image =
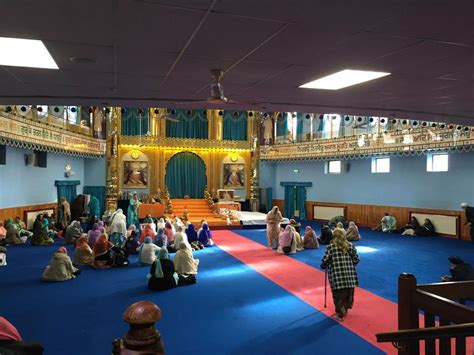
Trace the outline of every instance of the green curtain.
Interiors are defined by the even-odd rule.
[[[106,191],[106,187],[104,186],[84,186],[83,190],[83,194],[88,194],[94,196],[99,200],[100,206],[100,217],[103,215],[105,209]]]
[[[294,186],[287,185],[286,187],[285,185],[285,190],[284,211],[284,217],[291,218],[293,218],[295,209],[294,203],[295,197],[294,192],[295,194],[295,190]]]
[[[306,187],[304,186],[298,186],[297,189],[297,199],[299,215],[299,219],[302,220],[306,219]]]
[[[207,180],[206,175],[206,169],[205,164],[201,158],[195,154],[190,152],[182,152],[176,154],[168,161],[166,169],[165,183],[168,188],[171,198],[183,198],[186,194],[191,198],[203,198]]]
[[[267,190],[267,202],[266,200],[267,208],[267,212],[271,210],[273,206],[273,191],[272,187],[268,187]]]
[[[67,201],[71,204],[77,195],[76,187],[80,184],[80,181],[76,180],[70,181],[60,181],[56,180],[55,183],[56,188],[57,186],[58,202],[61,197],[65,197]]]
[[[223,140],[247,140],[247,116],[245,111],[224,111],[223,120]]]
[[[195,110],[175,109],[173,114],[169,115],[173,118],[178,120],[179,122],[166,121],[166,137],[175,138],[185,138],[204,139],[208,139],[208,125],[207,110]]]
[[[121,131],[122,135],[132,136],[145,135],[149,130],[149,109],[131,108],[122,108]],[[140,115],[140,110],[143,112]]]
[[[297,113],[297,125],[296,129],[297,137],[297,141],[302,141],[306,140],[306,137],[304,135],[304,114],[302,113]]]

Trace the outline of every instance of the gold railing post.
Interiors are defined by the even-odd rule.
[[[117,208],[118,192],[118,146],[119,130],[121,118],[121,110],[119,107],[111,108],[107,122],[106,156],[107,171],[106,172],[106,201],[108,210]]]

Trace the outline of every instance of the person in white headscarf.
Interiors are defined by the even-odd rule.
[[[194,259],[193,256],[192,249],[189,244],[185,243],[186,242],[181,242],[174,258],[174,263],[175,271],[180,275],[185,275],[183,276],[192,275],[197,275],[197,270],[199,263],[199,259]]]
[[[180,248],[181,243],[185,243],[186,244],[191,248],[190,244],[189,244],[187,236],[185,232],[184,231],[184,227],[180,226],[178,226],[176,232],[174,236],[174,246],[175,250],[179,250]]]
[[[278,206],[274,206],[270,212],[269,211],[266,218],[267,228],[266,230],[268,245],[271,248],[276,248],[278,245],[278,240],[280,232],[280,223],[283,218],[281,213],[278,208]]]
[[[163,217],[160,217],[158,221],[156,227],[157,230],[162,229],[164,230],[165,226],[165,222],[166,223]]]
[[[127,234],[126,219],[125,215],[123,213],[122,209],[119,209],[112,215],[111,220],[110,231],[111,235],[110,236],[110,240],[114,245],[118,245],[120,246],[124,243],[126,234]]]

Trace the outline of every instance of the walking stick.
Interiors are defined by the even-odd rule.
[[[327,269],[325,269],[325,276],[324,293],[324,308],[327,308],[327,302],[326,304],[327,296],[327,279],[328,281]]]

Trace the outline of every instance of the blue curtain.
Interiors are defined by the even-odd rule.
[[[223,122],[223,140],[247,140],[247,116],[245,111],[224,111]]]
[[[304,114],[302,113],[297,113],[297,128],[296,126],[297,141],[302,141],[306,140],[306,137],[304,137]]]
[[[76,180],[72,181],[60,181],[56,180],[55,185],[57,188],[58,202],[61,197],[65,197],[67,201],[71,204],[77,195],[76,187],[80,184],[80,181]]]
[[[130,136],[145,135],[149,130],[149,110],[145,108],[146,109],[141,109],[142,113],[139,112],[140,108],[123,108],[122,112],[121,125],[121,134]]]
[[[288,114],[285,112],[281,113],[282,116],[277,118],[277,137],[279,137],[279,140],[282,141],[286,141],[286,133],[288,129],[288,124],[287,120],[288,118]]]
[[[304,186],[298,186],[297,189],[297,195],[298,193],[297,199],[299,215],[299,219],[301,220],[306,219],[306,187]]]
[[[208,139],[208,125],[207,110],[194,110],[176,109],[170,116],[178,120],[179,122],[166,121],[166,137],[175,138],[185,138],[204,139]]]
[[[83,190],[83,194],[88,194],[94,196],[99,200],[100,206],[100,216],[102,216],[105,209],[106,191],[106,187],[104,186],[84,186]]]
[[[267,208],[267,212],[271,210],[273,206],[273,191],[272,187],[268,187],[267,190],[267,202],[266,200]]]
[[[285,186],[285,199],[284,204],[285,202],[284,209],[284,213],[285,213],[284,217],[291,218],[295,217],[294,216],[294,209],[295,211],[294,204],[295,197],[294,192],[294,186]]]
[[[166,169],[165,183],[170,193],[171,198],[183,198],[186,194],[191,198],[203,198],[207,180],[206,175],[206,169],[205,164],[201,158],[195,154],[190,152],[182,152],[175,155],[168,161]]]

